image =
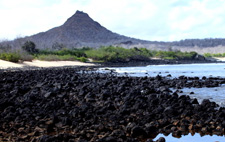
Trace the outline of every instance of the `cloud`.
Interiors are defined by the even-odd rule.
[[[39,32],[46,31],[56,26],[59,26],[63,24],[67,18],[74,14],[75,10],[73,9],[79,9],[79,3],[74,3],[73,1],[69,0],[52,0],[48,1],[42,0],[31,0],[33,1],[27,0],[14,1],[12,0],[1,0],[0,3],[0,15],[1,19],[0,26],[0,38],[5,38],[12,39],[18,36],[18,35],[25,36],[34,34]]]
[[[169,18],[170,24],[168,24],[168,28],[172,29],[174,31],[174,35],[179,34],[183,39],[186,38],[204,38],[215,37],[213,38],[220,37],[224,37],[224,36],[220,30],[224,29],[222,25],[224,24],[225,20],[221,19],[225,16],[222,11],[223,11],[221,7],[223,7],[225,3],[225,2],[221,1],[217,1],[217,2],[210,0],[202,1],[198,0],[200,1],[190,1],[188,5],[187,6],[177,7],[173,8],[169,14]],[[171,40],[177,39],[177,37],[173,35],[174,39]]]
[[[212,0],[172,0],[168,1],[162,0],[115,0],[111,1],[103,0],[34,0],[22,0],[18,1],[8,0],[0,0],[0,15],[1,19],[0,26],[0,38],[7,38],[12,39],[19,35],[24,35],[22,36],[30,35],[50,29],[54,27],[62,25],[66,20],[68,18],[74,14],[76,10],[82,10],[88,13],[90,17],[97,21],[102,25],[112,31],[120,34],[141,39],[166,41],[190,38],[208,38],[210,37],[215,38],[224,37],[223,31],[225,31],[225,19],[223,18],[225,15],[223,8],[225,5],[225,1],[221,0],[214,1]]]

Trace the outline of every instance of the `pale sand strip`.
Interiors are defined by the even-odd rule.
[[[0,69],[13,68],[21,68],[25,66],[23,64],[8,62],[9,61],[0,60]]]
[[[221,61],[225,61],[225,57],[214,57],[216,60]]]
[[[28,62],[26,61],[22,63],[14,63],[6,61],[0,60],[0,69],[15,68],[32,67],[32,66],[35,67],[55,67],[72,66],[94,66],[94,64],[89,63],[85,63],[77,61],[47,61],[33,60],[32,62]]]
[[[93,66],[94,64],[89,63],[85,63],[77,61],[46,61],[34,60],[31,62],[23,62],[24,65],[28,66],[43,67],[56,67],[71,66]]]

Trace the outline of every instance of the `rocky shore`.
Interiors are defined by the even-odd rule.
[[[134,67],[139,66],[156,65],[160,65],[177,64],[191,64],[208,63],[221,63],[225,62],[221,60],[216,61],[218,60],[204,60],[206,59],[202,60],[172,60],[156,59],[152,59],[150,60],[132,60],[128,62],[120,62],[122,61],[114,62],[97,63],[95,64],[99,64],[104,67]]]
[[[57,142],[86,142],[90,141],[107,142],[153,142],[153,138],[159,133],[168,134],[172,133],[173,136],[179,137],[183,134],[192,133],[224,135],[225,119],[225,108],[219,107],[216,103],[205,100],[200,104],[197,99],[192,99],[187,95],[178,96],[176,92],[172,92],[170,88],[178,90],[184,87],[215,87],[225,83],[225,79],[221,78],[207,78],[189,77],[181,76],[178,78],[171,79],[159,76],[153,77],[138,77],[118,76],[115,74],[101,74],[90,72],[93,68],[81,67],[83,68],[66,68],[42,69],[19,71],[0,71],[0,141],[8,141]],[[164,142],[165,138],[159,138],[156,142]]]

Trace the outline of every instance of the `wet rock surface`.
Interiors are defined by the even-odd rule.
[[[152,140],[158,133],[171,134],[176,137],[189,132],[194,133],[224,135],[225,119],[225,108],[218,108],[217,104],[208,100],[204,100],[200,105],[197,99],[190,99],[190,97],[185,95],[179,96],[175,93],[172,93],[169,88],[174,88],[178,90],[184,87],[214,87],[224,83],[225,79],[221,78],[202,78],[194,77],[192,78],[183,76],[173,79],[165,78],[160,76],[152,77],[127,77],[117,76],[113,74],[102,74],[86,72],[86,69],[66,68],[60,69],[49,69],[6,72],[0,72],[0,141],[21,141],[44,142],[59,141],[72,142],[76,141],[83,142],[89,141],[110,142],[121,142],[125,141],[134,142],[143,141],[152,142]],[[156,142],[164,142],[165,138],[159,138]]]

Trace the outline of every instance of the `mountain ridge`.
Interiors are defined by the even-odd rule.
[[[34,42],[37,48],[43,49],[44,48],[58,48],[64,47],[71,48],[88,47],[92,47],[96,48],[102,46],[111,46],[109,45],[117,46],[121,46],[126,48],[137,47],[144,47],[149,49],[158,50],[171,50],[192,51],[202,50],[202,48],[212,48],[217,47],[221,49],[221,46],[225,47],[225,40],[224,38],[219,38],[211,39],[213,38],[201,39],[186,39],[178,41],[167,42],[161,41],[150,41],[133,38],[118,34],[111,31],[104,27],[99,23],[95,21],[86,13],[82,11],[76,11],[73,15],[66,20],[62,25],[53,28],[47,31],[38,33],[33,35],[22,38],[17,39],[11,42],[12,47],[20,47],[25,42],[29,40]],[[212,49],[211,51],[216,52],[220,52]],[[221,52],[225,52],[224,48]],[[197,47],[199,49],[194,49]]]
[[[49,48],[55,44],[57,43],[62,44],[68,47],[81,47],[85,46],[94,47],[113,45],[123,43],[128,41],[132,41],[132,43],[138,42],[142,42],[143,43],[148,41],[146,41],[128,37],[114,33],[111,31],[107,29],[97,22],[90,18],[88,14],[81,11],[76,11],[76,13],[72,16],[66,20],[66,22],[62,25],[51,29],[45,32],[43,32],[27,37],[24,38],[24,39],[33,41],[37,46],[39,48]]]

